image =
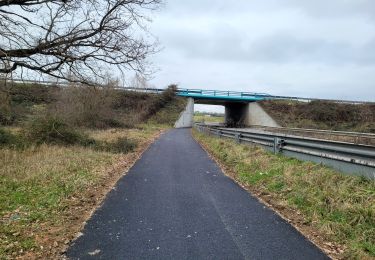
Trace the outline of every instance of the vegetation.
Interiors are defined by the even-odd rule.
[[[231,140],[212,137],[194,131],[194,135],[221,164],[226,168],[227,172],[231,173],[233,178],[263,199],[298,226],[307,235],[337,258],[356,259],[366,259],[375,257],[375,182],[358,177],[345,176],[329,168],[314,163],[301,161],[272,154],[256,146],[240,145]],[[309,226],[315,231],[319,231],[319,237],[309,233]]]
[[[28,140],[37,144],[42,144],[65,145],[72,145],[76,144],[87,145],[95,143],[95,140],[90,139],[58,118],[48,117],[42,117],[34,120],[30,122],[24,130]]]
[[[7,146],[11,145],[15,143],[15,137],[11,132],[4,129],[0,129],[0,145],[3,146]]]
[[[194,115],[194,120],[195,122],[199,122],[206,123],[206,122],[213,123],[224,123],[224,115],[217,113],[210,113],[196,112]]]
[[[8,259],[20,257],[25,259],[40,258],[55,258],[59,256],[70,241],[80,229],[81,223],[85,221],[91,211],[125,171],[136,159],[138,155],[158,134],[161,130],[171,126],[185,105],[184,100],[175,97],[173,85],[160,95],[116,90],[110,86],[100,88],[77,85],[64,88],[30,85],[14,84],[11,89],[9,106],[3,106],[1,112],[2,118],[0,130],[0,259]]]
[[[72,239],[87,215],[86,210],[91,210],[95,205],[95,201],[101,192],[102,186],[109,182],[113,184],[116,178],[120,177],[125,168],[132,163],[131,157],[135,148],[134,143],[141,147],[155,135],[155,130],[138,131],[140,130],[110,129],[106,130],[89,130],[90,137],[104,144],[117,144],[113,146],[105,146],[101,149],[92,149],[88,147],[76,146],[66,146],[45,144],[39,145],[33,145],[21,150],[6,148],[0,149],[0,213],[1,217],[0,230],[0,258],[13,258],[18,255],[28,258],[27,253],[35,253],[39,258],[59,254],[66,241]],[[124,165],[115,172],[110,172],[116,164],[123,161]],[[138,138],[128,139],[128,135],[132,136],[135,131]],[[103,139],[96,139],[95,135],[103,135]],[[53,248],[51,253],[49,246]]]
[[[282,126],[289,127],[295,127],[336,130],[366,132],[375,133],[375,104],[349,104],[321,101],[303,102],[279,100],[277,101],[265,101],[260,103],[263,108]]]

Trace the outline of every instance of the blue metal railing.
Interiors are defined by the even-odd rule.
[[[256,101],[258,101],[268,99],[272,99],[272,96],[268,94],[264,93],[247,92],[229,91],[213,90],[191,89],[183,89],[179,88],[178,90],[177,88],[177,95],[180,96],[197,98],[206,99],[214,99],[233,100]]]

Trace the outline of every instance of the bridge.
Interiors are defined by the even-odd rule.
[[[292,96],[279,96],[263,93],[230,91],[214,90],[190,89],[178,88],[176,91],[176,95],[188,98],[188,104],[180,119],[176,122],[176,127],[192,127],[193,123],[194,104],[221,105],[225,107],[225,124],[231,126],[239,126],[260,125],[272,127],[278,127],[278,125],[257,103],[258,101],[271,100],[290,100],[308,102],[318,100],[339,103],[360,104],[369,103],[374,104],[374,102],[341,100],[309,98],[305,98]]]
[[[194,104],[221,105],[225,107],[225,124],[235,126],[242,125],[240,126],[253,125],[278,126],[276,122],[270,117],[263,110],[256,102],[266,100],[270,100],[278,97],[264,93],[246,92],[212,90],[190,89],[179,89],[176,90],[176,95],[188,98],[187,106],[185,110],[181,115],[175,126],[178,128],[189,127],[193,127]]]

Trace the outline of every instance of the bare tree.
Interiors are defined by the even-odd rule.
[[[134,70],[141,73],[145,73],[146,58],[155,51],[154,41],[150,41],[142,32],[146,31],[145,23],[149,20],[144,13],[159,7],[161,0],[0,0],[0,73],[8,74],[13,72],[26,70],[33,71],[46,75],[65,80],[84,83],[92,83],[96,80],[104,77],[105,68],[112,66],[121,71]]]
[[[130,86],[134,88],[140,89],[144,89],[148,88],[148,83],[146,78],[142,75],[138,73],[136,73],[132,79],[131,84]]]

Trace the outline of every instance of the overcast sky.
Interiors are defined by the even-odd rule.
[[[233,1],[223,0],[169,0],[161,10],[154,15],[151,31],[159,40],[163,50],[151,59],[158,69],[151,83],[159,87],[165,86],[171,83],[178,83],[180,87],[210,89],[250,91],[281,95],[375,101],[375,0],[369,0],[239,0]]]

